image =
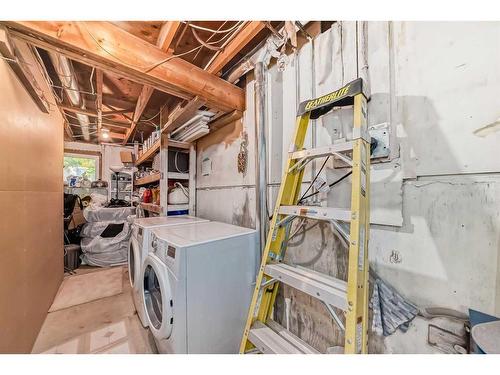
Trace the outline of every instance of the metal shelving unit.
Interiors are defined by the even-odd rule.
[[[124,170],[118,173],[118,179],[119,177],[118,184],[118,198],[121,199],[127,200],[126,197],[132,204],[132,195],[134,187],[133,174],[132,170]],[[116,176],[114,172],[110,172],[109,199],[114,198],[116,193]],[[127,185],[131,184],[130,188],[127,189]]]

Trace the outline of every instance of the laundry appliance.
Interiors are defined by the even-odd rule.
[[[153,230],[151,251],[145,261],[143,269],[143,295],[149,327],[155,339],[159,352],[179,354],[196,353],[237,353],[244,328],[251,299],[259,257],[256,230],[213,221],[173,227],[162,227]]]
[[[140,284],[142,281],[141,273],[143,265],[150,247],[151,241],[150,237],[152,229],[166,226],[167,227],[190,224],[197,222],[208,222],[208,220],[185,215],[183,216],[151,217],[147,218],[134,218],[132,225],[132,233],[129,241],[128,262],[129,278],[132,289],[134,303],[140,320],[143,326],[147,327],[148,322],[145,313],[145,309]]]

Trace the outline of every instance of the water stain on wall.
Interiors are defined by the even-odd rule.
[[[255,228],[255,223],[252,217],[250,209],[250,200],[248,193],[250,193],[246,192],[245,200],[243,205],[240,210],[233,212],[232,224],[248,228]]]
[[[219,129],[214,132],[199,140],[197,147],[199,153],[207,149],[211,146],[217,146],[223,144],[225,149],[226,149],[239,139],[241,139],[243,131],[243,124],[241,119],[240,119]]]

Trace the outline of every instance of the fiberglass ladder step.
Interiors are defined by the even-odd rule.
[[[269,264],[265,266],[264,273],[274,279],[301,291],[326,303],[343,310],[347,310],[347,283],[342,280],[334,278],[324,274],[300,267],[295,267],[280,263],[275,264]]]
[[[319,354],[319,352],[281,326],[277,323],[269,319],[266,325],[259,321],[255,322],[250,330],[249,337],[251,341],[260,352],[264,354]]]
[[[310,149],[306,149],[290,153],[290,159],[320,158],[325,156],[338,154],[343,152],[352,151],[354,143],[353,141],[345,141],[347,142],[338,143],[326,146]]]
[[[344,209],[330,207],[312,206],[290,206],[284,205],[279,207],[279,214],[297,216],[320,220],[335,220],[347,222],[351,222],[351,211]]]

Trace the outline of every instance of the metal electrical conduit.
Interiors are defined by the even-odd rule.
[[[259,245],[261,252],[263,251],[266,241],[269,224],[267,196],[267,161],[266,138],[266,84],[265,79],[267,66],[273,56],[277,55],[277,50],[285,41],[272,35],[272,36],[265,40],[265,45],[256,53],[236,69],[237,74],[244,74],[253,69],[255,77],[254,103],[255,119],[255,135],[256,143],[255,147],[256,187],[256,226],[259,233],[260,244]],[[229,79],[230,83],[233,80]]]
[[[260,61],[255,64],[254,70],[255,76],[255,126],[256,148],[255,159],[256,157],[256,191],[257,221],[260,238],[260,248],[262,253],[266,242],[266,237],[269,224],[267,209],[267,159],[265,121],[265,103],[266,99],[265,90],[265,71],[266,67],[263,61]]]

